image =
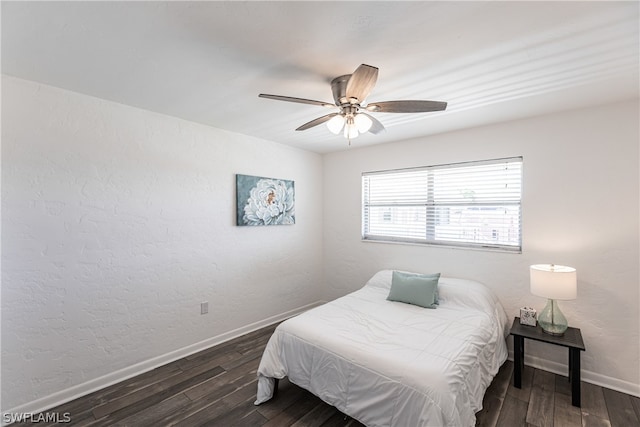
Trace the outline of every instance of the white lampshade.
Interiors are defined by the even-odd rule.
[[[328,121],[327,122],[327,126],[330,131],[335,134],[339,134],[342,129],[344,125],[345,121],[344,117],[341,115],[337,115],[333,117]]]
[[[354,122],[357,128],[360,133],[364,133],[369,131],[373,123],[371,119],[366,115],[359,113],[354,118]]]
[[[535,295],[555,300],[571,300],[577,298],[577,278],[576,269],[571,267],[551,264],[540,264],[530,266],[530,292]]]

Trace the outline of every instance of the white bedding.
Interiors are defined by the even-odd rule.
[[[475,426],[475,413],[481,409],[484,393],[507,356],[506,337],[508,324],[506,313],[494,294],[485,286],[472,281],[442,277],[439,282],[440,305],[434,310],[402,303],[387,301],[393,271],[383,270],[377,274],[360,290],[283,322],[276,329],[265,349],[258,371],[258,389],[256,405],[269,400],[273,395],[275,379],[288,377],[290,381],[308,390],[326,402],[368,426]]]

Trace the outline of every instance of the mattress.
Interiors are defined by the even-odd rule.
[[[374,275],[363,288],[336,300],[287,320],[278,326],[265,348],[258,371],[257,405],[273,397],[275,379],[288,377],[290,381],[309,391],[346,414],[369,426],[475,426],[475,413],[481,409],[484,393],[507,356],[508,321],[504,309],[489,288],[475,281],[441,277],[439,284],[439,305],[432,309],[387,300],[391,283],[392,270],[383,270]]]

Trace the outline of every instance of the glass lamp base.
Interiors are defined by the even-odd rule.
[[[546,306],[538,316],[538,322],[544,332],[551,335],[563,336],[568,327],[568,323],[566,318],[560,310],[556,301],[552,299],[549,299]]]

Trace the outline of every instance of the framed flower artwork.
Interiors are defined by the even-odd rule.
[[[236,174],[236,201],[237,205],[236,216],[237,226],[262,226],[295,224],[295,200],[294,181],[288,180]]]

